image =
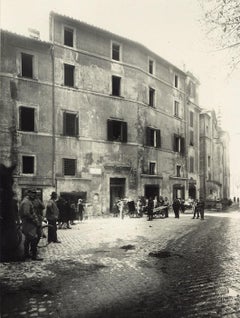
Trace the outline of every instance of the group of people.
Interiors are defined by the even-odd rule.
[[[37,247],[42,235],[42,225],[45,218],[48,224],[48,243],[62,243],[58,240],[57,233],[57,227],[61,228],[63,226],[70,228],[69,223],[72,222],[75,218],[75,214],[76,212],[73,206],[62,198],[58,196],[56,192],[52,192],[49,200],[45,206],[39,198],[35,189],[29,189],[20,204],[19,209],[19,214],[22,224],[22,231],[25,236],[24,245],[24,258],[27,259],[31,258],[33,260],[43,260],[38,255]],[[80,221],[84,220],[83,219],[83,214],[84,208],[83,204],[82,199],[78,199],[77,210],[79,217]]]
[[[71,225],[75,225],[74,220],[78,220],[82,222],[83,221],[84,207],[82,198],[78,199],[77,206],[73,201],[64,199],[61,195],[57,201],[57,206],[59,210],[58,227],[60,229],[71,229]]]
[[[43,260],[37,254],[37,247],[41,237],[42,233],[42,223],[44,219],[44,215],[43,212],[46,208],[46,218],[48,222],[48,243],[61,243],[57,238],[57,223],[59,212],[56,202],[57,198],[57,192],[52,192],[50,199],[47,203],[46,207],[44,205],[39,198],[35,189],[28,190],[26,195],[21,202],[19,208],[19,215],[21,219],[22,223],[22,231],[25,236],[24,247],[24,259],[32,258],[34,260]]]
[[[148,221],[152,221],[155,214],[160,214],[166,218],[170,217],[169,216],[169,210],[171,205],[167,197],[166,198],[154,196],[156,197],[142,198],[138,198],[136,203],[131,199],[120,199],[116,201],[113,207],[113,216],[116,217],[124,218],[124,215],[128,214],[130,216],[136,216],[141,217],[145,211],[148,217]],[[204,202],[201,198],[200,200],[191,200],[191,206],[193,213],[193,218],[199,218],[204,219]],[[186,206],[185,201],[181,199],[177,198],[172,201],[172,207],[174,214],[175,218],[179,218],[181,212],[184,213]]]

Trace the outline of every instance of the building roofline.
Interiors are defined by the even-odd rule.
[[[111,36],[136,45],[147,51],[162,61],[163,63],[171,66],[179,72],[186,76],[188,75],[188,72],[186,72],[181,69],[172,63],[163,58],[156,53],[150,50],[149,48],[142,44],[138,42],[111,32],[102,28],[92,25],[83,21],[81,21],[66,15],[60,14],[54,11],[50,11],[50,18],[55,17],[71,21],[78,24],[82,25],[93,30],[96,30],[100,32],[109,36]],[[190,72],[191,76],[193,76],[196,80],[196,76],[195,78]]]
[[[7,34],[9,34],[11,36],[15,36],[20,38],[29,40],[44,44],[51,45],[53,44],[49,41],[44,41],[40,39],[35,38],[25,35],[14,32],[8,30],[2,29],[0,27],[0,32]]]

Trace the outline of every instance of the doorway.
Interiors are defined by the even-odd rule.
[[[196,187],[193,185],[189,185],[189,198],[190,198],[194,200],[196,199]]]
[[[148,198],[148,200],[151,196],[154,200],[154,197],[158,196],[156,197],[159,198],[159,189],[160,189],[159,185],[145,185],[144,194],[145,198]]]
[[[124,178],[110,178],[110,211],[112,211],[113,205],[117,200],[125,197],[125,187],[126,179]]]

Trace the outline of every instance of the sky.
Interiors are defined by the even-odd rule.
[[[209,109],[221,110],[222,116],[222,128],[228,131],[231,139],[230,147],[231,167],[240,171],[236,149],[238,149],[240,138],[240,128],[238,123],[240,116],[240,91],[239,87],[240,77],[240,68],[229,75],[229,65],[230,58],[227,52],[216,50],[216,43],[206,37],[206,27],[203,22],[203,14],[199,2],[208,0],[89,0],[0,0],[0,28],[28,36],[28,27],[40,31],[41,40],[49,40],[49,14],[51,10],[88,23],[141,43],[157,54],[184,70],[192,72],[199,80],[201,84],[199,92],[200,106]]]

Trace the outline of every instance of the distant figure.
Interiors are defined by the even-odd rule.
[[[148,219],[148,221],[152,221],[153,219],[153,215],[154,203],[154,199],[153,201],[152,197],[149,197],[147,209]]]
[[[142,217],[142,202],[140,198],[139,197],[136,204],[137,216]]]
[[[121,199],[120,199],[117,204],[119,210],[119,214],[121,219],[124,219],[124,201]]]
[[[165,217],[168,218],[169,216],[169,201],[167,197],[165,197],[163,205],[165,206]]]
[[[205,204],[203,199],[201,197],[197,205],[198,209],[200,214],[201,220],[204,220],[204,214]]]
[[[78,201],[77,207],[78,217],[81,222],[83,221],[83,217],[84,209],[83,201],[84,200],[80,199]]]
[[[198,220],[199,216],[198,201],[197,199],[196,199],[193,204],[193,219],[195,219],[195,216]]]
[[[176,198],[177,199],[174,199],[172,206],[174,211],[175,217],[175,218],[179,218],[179,213],[181,206],[180,200]]]
[[[61,243],[57,238],[57,222],[59,215],[59,211],[56,202],[57,198],[57,194],[56,192],[52,192],[51,197],[47,204],[46,211],[46,217],[48,221],[49,226],[50,225],[48,229],[48,243],[52,243],[50,242],[57,243]]]

